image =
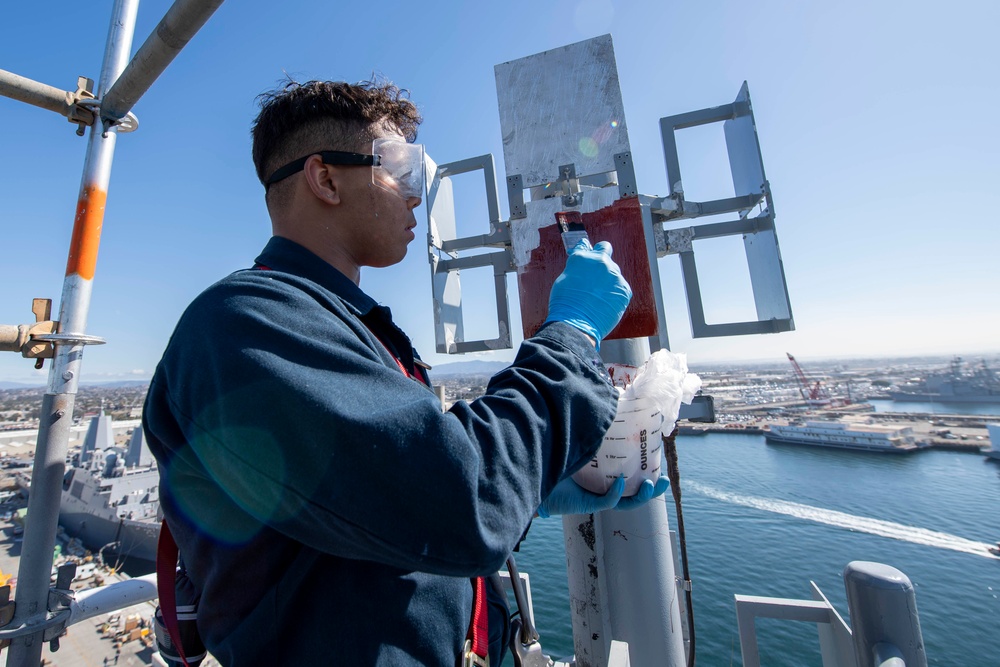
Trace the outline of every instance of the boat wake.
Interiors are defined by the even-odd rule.
[[[792,502],[725,492],[697,482],[688,482],[691,491],[725,502],[851,530],[927,546],[951,550],[991,558],[997,558],[988,550],[992,545],[950,534],[842,512]]]

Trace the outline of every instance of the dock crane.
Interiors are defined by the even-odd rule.
[[[820,380],[817,380],[811,385],[805,374],[796,360],[790,353],[786,353],[795,373],[799,388],[800,393],[804,401],[811,405],[818,406],[829,405],[833,400]]]

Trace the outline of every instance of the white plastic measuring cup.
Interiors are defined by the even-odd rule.
[[[626,476],[625,496],[635,495],[642,481],[648,479],[655,483],[660,475],[662,460],[662,442],[661,437],[663,418],[661,410],[653,400],[647,398],[625,399],[619,398],[616,418],[604,437],[602,446],[590,462],[573,475],[574,482],[593,493],[604,494],[619,476]]]

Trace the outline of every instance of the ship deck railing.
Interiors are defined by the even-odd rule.
[[[810,582],[813,598],[809,600],[743,595],[735,595],[738,631],[744,667],[760,667],[761,663],[756,634],[755,618],[769,618],[790,621],[801,621],[817,623],[823,667],[857,667],[851,629],[814,582]]]

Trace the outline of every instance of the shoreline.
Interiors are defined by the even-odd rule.
[[[832,421],[844,423],[876,423],[901,427],[911,427],[920,445],[919,450],[939,450],[978,454],[990,459],[991,444],[985,422],[990,421],[981,415],[927,415],[919,413],[852,413],[831,419],[831,414],[826,412],[817,414],[804,414],[799,417],[803,420]],[[709,433],[722,434],[765,435],[771,425],[787,425],[793,420],[786,418],[774,419],[754,418],[747,421],[727,421],[703,425],[690,423],[678,425],[678,437],[698,437]]]

